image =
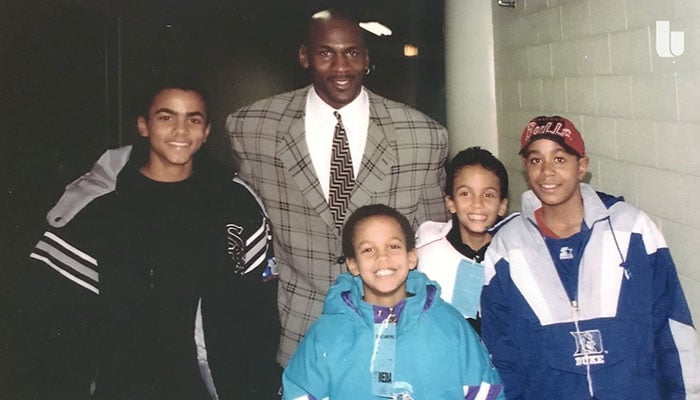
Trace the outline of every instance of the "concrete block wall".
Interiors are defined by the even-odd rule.
[[[519,195],[526,189],[518,149],[520,132],[529,119],[538,115],[562,115],[571,119],[583,133],[591,163],[590,182],[595,188],[609,193],[621,195],[650,214],[664,234],[674,257],[696,327],[700,327],[700,164],[700,0],[518,0],[516,9],[493,6],[496,91],[499,157],[505,162],[511,175],[511,210],[518,210],[520,202]],[[656,51],[656,23],[660,20],[670,21],[671,31],[684,32],[684,54],[672,58],[661,58]]]

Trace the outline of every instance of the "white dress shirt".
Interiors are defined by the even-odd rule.
[[[311,160],[325,197],[327,200],[329,195],[330,165],[332,149],[332,142],[337,121],[333,111],[338,111],[341,115],[342,120],[346,133],[352,160],[354,176],[357,178],[364,152],[369,124],[369,100],[366,91],[362,88],[360,94],[351,102],[340,109],[336,110],[323,101],[312,86],[308,94],[305,109],[305,129],[306,141],[310,154]]]

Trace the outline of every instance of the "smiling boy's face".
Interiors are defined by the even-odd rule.
[[[586,157],[578,157],[570,153],[559,144],[552,140],[546,139],[541,139],[533,142],[529,145],[523,159],[524,166],[527,173],[529,185],[544,207],[582,207],[581,203],[580,182],[588,171],[589,159]]]
[[[446,196],[446,205],[449,212],[456,215],[459,221],[462,240],[471,247],[477,249],[481,247],[478,243],[470,243],[470,238],[477,242],[481,243],[487,229],[495,224],[499,216],[505,215],[507,208],[507,199],[501,198],[500,181],[496,174],[480,165],[466,165],[455,173],[453,185],[453,192],[450,196]]]
[[[405,235],[400,225],[394,218],[386,216],[372,216],[358,223],[355,228],[354,233],[353,245],[355,252],[355,257],[347,259],[348,270],[354,275],[359,275],[363,281],[364,293],[364,300],[371,304],[388,307],[394,305],[406,297],[406,282],[409,271],[415,268],[417,264],[417,253],[415,249],[408,250]]]
[[[210,125],[207,119],[205,103],[201,95],[194,91],[169,88],[161,91],[154,97],[149,108],[147,118],[139,117],[137,121],[137,125],[140,135],[148,139],[149,143],[150,153],[146,166],[150,177],[156,180],[168,180],[174,171],[183,171],[183,175],[191,174],[193,157],[207,139],[210,131]]]

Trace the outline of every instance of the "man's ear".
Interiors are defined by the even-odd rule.
[[[359,269],[356,260],[353,258],[348,258],[350,257],[346,258],[346,263],[348,271],[354,276],[358,276],[359,274]]]
[[[140,136],[144,137],[148,137],[149,135],[148,127],[147,122],[143,116],[139,116],[137,120],[137,126]]]
[[[308,69],[309,65],[308,54],[305,44],[301,44],[298,51],[298,59],[300,64],[303,69]]]

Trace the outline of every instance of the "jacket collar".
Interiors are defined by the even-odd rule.
[[[362,282],[359,276],[353,276],[346,272],[338,276],[336,282],[328,292],[324,305],[323,314],[346,314],[355,318],[365,324],[372,325],[374,321],[374,307],[363,300],[363,289]],[[423,313],[431,309],[435,302],[439,300],[440,293],[439,286],[433,281],[429,280],[425,274],[416,270],[409,272],[407,283],[407,291],[413,295],[406,298],[400,321],[400,326],[407,326],[415,323]]]
[[[580,183],[580,189],[583,200],[584,208],[584,221],[587,227],[591,227],[598,221],[606,219],[610,217],[610,212],[604,204],[595,190],[589,185],[585,183]],[[531,189],[523,193],[521,200],[522,208],[522,214],[535,224],[535,210],[542,208],[542,204]]]

